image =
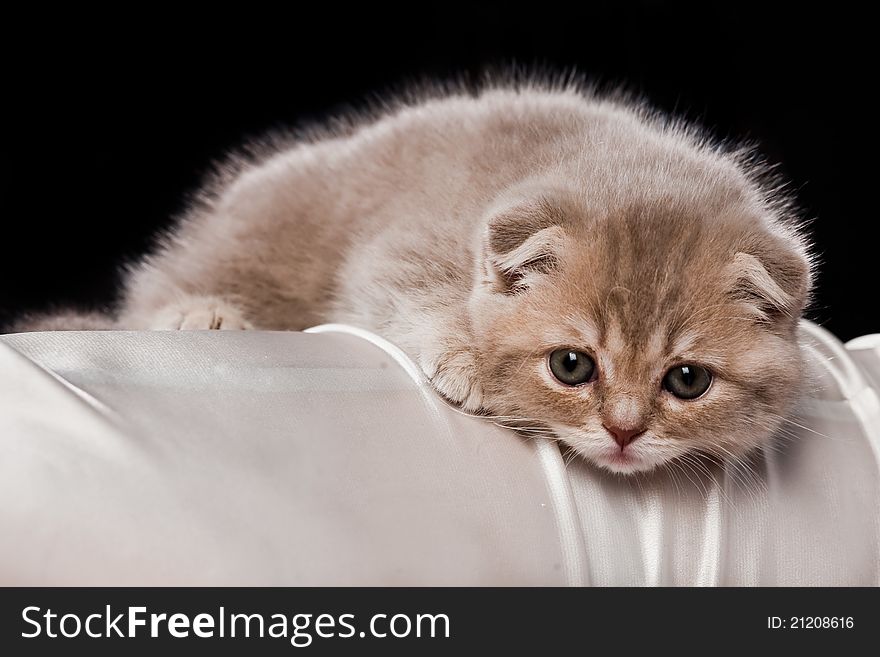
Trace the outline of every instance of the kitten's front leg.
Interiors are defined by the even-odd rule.
[[[254,328],[245,318],[241,310],[223,298],[211,296],[184,296],[161,308],[143,322],[152,330],[244,330]]]
[[[479,381],[475,355],[468,350],[448,347],[444,350],[430,349],[421,353],[419,359],[420,366],[438,392],[467,412],[478,412],[483,406],[484,396],[482,387]]]

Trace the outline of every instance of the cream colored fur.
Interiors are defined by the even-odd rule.
[[[131,270],[115,326],[128,329],[301,329],[324,322],[348,322],[377,332],[409,352],[442,394],[464,408],[536,434],[550,431],[595,463],[620,473],[644,470],[699,451],[721,458],[739,458],[780,428],[798,392],[803,373],[794,329],[810,292],[809,254],[786,205],[760,178],[746,155],[717,148],[694,131],[634,106],[598,99],[583,90],[525,85],[443,96],[401,105],[357,126],[278,147],[273,152],[229,169],[155,252]],[[547,371],[547,353],[558,347],[576,348],[594,355],[601,375],[595,383],[573,389],[559,385]],[[705,397],[684,403],[660,389],[663,372],[682,361],[710,366],[716,379]],[[645,426],[647,431],[622,451],[601,424]]]

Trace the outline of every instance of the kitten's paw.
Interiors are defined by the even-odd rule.
[[[423,369],[429,377],[436,390],[446,398],[459,405],[468,412],[477,412],[483,405],[484,397],[482,389],[477,378],[477,368],[473,355],[467,352],[455,352],[450,354],[444,354],[440,358]]]
[[[154,330],[245,330],[254,328],[251,324],[245,320],[240,310],[222,299],[211,297],[190,297],[169,305],[160,310],[152,319],[150,328]]]

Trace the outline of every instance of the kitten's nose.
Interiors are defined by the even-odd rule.
[[[622,449],[645,431],[645,429],[625,429],[612,426],[610,427],[603,424],[603,427],[611,434]]]

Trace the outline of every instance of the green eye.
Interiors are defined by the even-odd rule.
[[[576,386],[591,381],[596,373],[595,363],[590,356],[582,352],[569,349],[558,349],[551,353],[549,359],[549,366],[552,373],[559,382],[569,386]]]
[[[698,398],[708,390],[712,381],[712,374],[704,368],[693,365],[683,365],[672,368],[668,371],[663,380],[663,387],[679,399],[690,400]]]

